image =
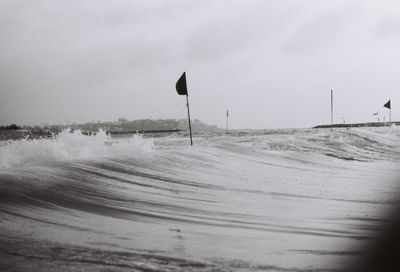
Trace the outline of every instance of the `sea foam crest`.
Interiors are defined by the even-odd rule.
[[[94,159],[102,156],[125,155],[151,151],[153,147],[153,139],[144,139],[141,135],[137,135],[124,139],[117,140],[113,139],[102,130],[93,135],[83,135],[79,129],[71,132],[68,128],[58,134],[54,139],[42,139],[10,141],[2,144],[0,147],[0,169],[28,166],[40,162],[69,160],[90,159]]]

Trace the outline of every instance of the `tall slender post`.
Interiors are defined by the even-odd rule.
[[[333,125],[333,91],[331,88],[331,125]]]
[[[190,114],[189,105],[188,94],[186,94],[187,102],[188,118],[189,127],[190,135],[191,146],[193,145],[192,138],[192,132],[191,127]]]
[[[226,118],[226,135],[228,132],[228,123],[229,113],[227,109]]]

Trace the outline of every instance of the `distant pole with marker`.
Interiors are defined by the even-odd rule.
[[[188,115],[188,119],[190,135],[190,139],[191,145],[193,145],[192,136],[191,126],[190,115],[189,105],[188,94],[186,79],[186,76],[185,71],[176,83],[176,88],[178,95],[186,95],[187,105]]]
[[[385,103],[383,107],[385,107],[389,109],[390,117],[390,121],[388,122],[391,122],[391,101],[389,98],[389,100],[386,104]]]
[[[228,124],[229,112],[227,109],[226,114],[226,133],[228,133]]]
[[[377,116],[378,123],[379,121],[379,112],[373,113],[374,116]]]

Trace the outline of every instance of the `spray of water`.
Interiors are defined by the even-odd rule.
[[[113,139],[102,130],[94,135],[87,136],[82,134],[80,130],[71,131],[67,129],[58,134],[54,139],[43,139],[10,141],[0,146],[0,169],[19,167],[27,166],[43,162],[70,160],[88,159],[92,159],[104,156],[108,156],[130,154],[134,154],[140,152],[147,152],[153,149],[153,143],[152,139],[144,139],[139,135],[135,135],[129,138],[121,140],[117,140]]]

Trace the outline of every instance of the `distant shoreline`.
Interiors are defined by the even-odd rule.
[[[400,125],[400,121],[395,121],[391,122],[369,122],[359,123],[345,124],[341,124],[323,125],[319,125],[312,127],[315,128],[343,128],[362,127],[380,127],[391,126],[393,123],[395,126],[399,126]]]
[[[101,129],[102,130],[111,135],[120,136],[136,134],[159,135],[171,133],[181,133],[188,130],[188,121],[185,119],[175,120],[177,119],[159,119],[155,120],[151,119],[140,119],[130,121],[121,117],[117,121],[97,122],[89,122],[81,124],[63,125],[24,126],[18,126],[14,124],[7,126],[0,126],[0,140],[13,140],[26,139],[49,138],[53,137],[62,131],[68,129],[72,131],[79,130],[85,135],[92,135]],[[223,130],[214,125],[208,125],[195,118],[192,122],[192,130],[194,134],[199,133],[221,132]]]
[[[135,134],[147,134],[156,133],[154,134],[161,133],[172,133],[184,131],[180,129],[176,129],[164,130],[160,129],[160,130],[155,129],[153,130],[139,130],[121,131],[106,131],[106,134],[115,135]],[[93,133],[94,132],[88,131],[82,131],[82,134],[85,135],[89,135]]]
[[[22,129],[18,129],[16,130],[0,130],[0,140],[3,141],[12,140],[31,139],[52,138],[61,131],[55,132],[51,132],[47,130],[36,131],[32,130]],[[138,134],[149,134],[178,133],[184,131],[179,129],[174,129],[170,130],[145,130],[123,131],[106,131],[106,135],[113,135],[118,136]],[[81,133],[87,136],[98,133],[91,131],[82,131]]]
[[[65,128],[61,128],[55,131],[53,130],[47,130],[38,128],[28,129],[22,129],[16,126],[17,128],[5,129],[9,127],[3,127],[0,131],[0,141],[14,140],[29,139],[52,138]],[[138,134],[159,134],[178,133],[185,132],[186,130],[175,128],[177,129],[155,129],[123,130],[106,130],[106,134],[111,135],[120,136]],[[322,125],[318,125],[311,128],[317,129],[320,128],[346,128],[369,127],[388,127],[393,125],[400,126],[400,121],[395,121],[391,122],[368,122],[358,123],[342,124]],[[73,130],[80,129],[83,135],[91,135],[96,132],[93,130],[87,130],[81,126],[81,128],[77,127],[78,128],[68,127]]]

